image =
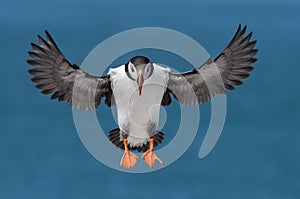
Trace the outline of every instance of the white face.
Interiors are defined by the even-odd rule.
[[[144,71],[143,75],[144,79],[148,79],[151,75],[153,70],[153,67],[152,63],[148,63],[144,69]]]
[[[131,77],[135,80],[137,80],[138,76],[138,73],[134,65],[130,62],[129,61],[128,67],[128,71]]]
[[[144,80],[148,79],[152,74],[154,69],[152,63],[138,65],[136,68],[133,63],[129,62],[127,66],[126,72],[127,76],[136,82],[138,86],[139,95],[141,95],[142,91],[142,87],[143,87]]]
[[[151,75],[153,71],[153,67],[152,63],[148,63],[143,69],[143,71],[138,71],[134,65],[130,62],[129,62],[128,66],[128,70],[129,74],[132,79],[137,80],[138,76],[139,76],[139,72],[142,72],[143,76],[144,81],[145,80],[148,79]],[[143,68],[138,69],[140,70]]]

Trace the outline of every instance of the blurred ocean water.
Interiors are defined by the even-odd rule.
[[[243,0],[215,1],[139,1],[135,0],[123,1],[43,1],[34,0],[24,1],[15,1],[2,1],[0,5],[1,45],[0,50],[2,60],[0,78],[2,87],[0,103],[1,107],[0,116],[0,198],[106,198],[135,197],[152,198],[157,197],[184,198],[273,198],[297,199],[300,195],[300,146],[299,121],[300,117],[299,96],[300,84],[298,80],[300,71],[298,60],[300,45],[299,37],[300,33],[300,1],[249,1]],[[73,121],[71,108],[65,103],[50,101],[48,96],[41,95],[29,80],[30,76],[27,72],[28,66],[25,61],[28,57],[26,53],[30,48],[29,43],[36,40],[36,34],[42,34],[45,29],[49,30],[65,55],[72,62],[80,65],[87,54],[100,42],[115,34],[132,28],[153,26],[169,28],[185,33],[203,45],[212,56],[216,57],[231,39],[239,23],[248,25],[249,31],[254,31],[254,39],[258,40],[258,61],[251,77],[245,81],[245,85],[227,94],[227,117],[221,138],[212,152],[203,160],[198,159],[198,151],[208,126],[210,115],[210,104],[201,105],[201,122],[197,137],[190,148],[180,159],[170,166],[157,172],[145,174],[131,174],[121,173],[106,167],[93,158],[83,146],[77,134]],[[184,71],[191,68],[186,61],[169,53],[149,50],[130,53],[121,57],[111,65],[115,66],[127,60],[136,53],[144,53],[154,60]],[[105,127],[107,131],[115,127],[109,108],[102,106],[97,112],[100,121],[109,121]],[[172,130],[178,118],[169,117],[163,130],[166,135],[166,143],[174,137]],[[172,111],[173,104],[167,111]]]

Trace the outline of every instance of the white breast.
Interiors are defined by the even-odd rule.
[[[150,78],[144,81],[144,83],[141,96],[138,93],[138,87],[136,82],[127,77],[125,70],[125,66],[123,65],[117,68],[110,69],[109,73],[112,84],[112,88],[118,115],[118,124],[123,133],[128,134],[128,142],[130,146],[140,146],[146,143],[149,139],[149,137],[155,134],[159,119],[159,113],[161,101],[167,85],[170,69],[162,67],[154,63],[154,71]]]

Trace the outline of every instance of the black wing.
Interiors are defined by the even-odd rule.
[[[180,74],[169,74],[168,89],[180,103],[187,105],[201,104],[206,102],[216,95],[225,93],[225,88],[232,91],[235,87],[243,84],[242,80],[248,77],[250,73],[254,68],[250,65],[258,60],[254,57],[258,51],[258,49],[254,49],[257,41],[250,41],[252,36],[252,32],[245,36],[246,26],[241,29],[241,25],[239,25],[237,32],[229,44],[217,58],[213,61],[210,59],[200,67],[192,71]]]
[[[93,110],[99,106],[101,98],[105,96],[107,105],[110,106],[112,93],[110,79],[110,75],[102,76],[103,77],[90,75],[82,70],[76,65],[69,62],[61,52],[48,32],[45,30],[47,41],[43,39],[39,34],[37,38],[40,44],[38,45],[31,43],[33,51],[29,51],[28,53],[31,59],[27,60],[27,63],[35,67],[27,71],[34,76],[31,80],[36,84],[36,88],[40,89],[43,94],[52,94],[51,99],[58,99],[58,101],[66,101],[74,108],[85,110]]]

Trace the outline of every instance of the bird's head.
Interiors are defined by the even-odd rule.
[[[143,84],[145,80],[149,78],[152,74],[154,69],[153,64],[148,58],[141,56],[135,56],[137,57],[133,57],[125,66],[125,70],[128,77],[137,83],[139,92],[139,95],[141,95]]]

